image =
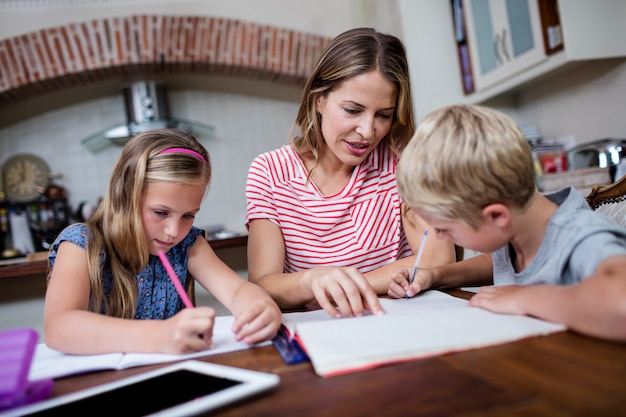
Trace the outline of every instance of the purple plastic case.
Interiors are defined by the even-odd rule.
[[[31,328],[18,328],[0,332],[0,410],[16,407],[44,399],[49,397],[52,389],[53,381],[49,379],[29,382],[28,377],[38,338],[37,332]]]

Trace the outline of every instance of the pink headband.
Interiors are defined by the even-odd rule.
[[[184,148],[168,148],[160,152],[160,154],[169,153],[185,153],[191,155],[192,155],[205,162],[207,162],[205,158],[199,153],[190,149]]]

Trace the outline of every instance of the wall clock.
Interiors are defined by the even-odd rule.
[[[37,156],[30,154],[18,154],[8,159],[2,166],[2,175],[4,190],[9,201],[22,202],[30,202],[39,198],[45,191],[50,182],[50,169],[44,160]]]

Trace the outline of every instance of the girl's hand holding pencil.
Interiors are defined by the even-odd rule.
[[[215,316],[215,309],[208,307],[203,307],[195,308],[188,296],[179,278],[174,271],[167,257],[164,252],[159,251],[158,255],[186,308],[166,321],[173,326],[170,332],[172,344],[167,347],[168,353],[173,353],[182,354],[209,349],[213,346],[212,341],[212,335]]]
[[[197,308],[184,309],[172,317],[162,322],[168,327],[168,331],[163,333],[169,338],[163,342],[162,350],[166,353],[177,354],[185,354],[208,349],[213,347],[212,338],[216,312],[212,307],[195,307]]]

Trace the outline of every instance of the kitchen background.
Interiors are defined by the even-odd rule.
[[[585,1],[569,0],[560,7],[562,14],[574,12],[585,14],[585,26],[575,30],[591,37],[596,29],[593,12],[601,11],[602,27],[621,32],[603,34],[609,40],[617,34],[622,44],[594,54],[593,59],[564,56],[565,65],[546,76],[527,75],[528,80],[511,87],[501,83],[494,88],[468,96],[463,96],[450,7],[456,2],[447,0],[347,0],[343,1],[243,0],[168,1],[164,0],[38,0],[14,1],[1,0],[0,5],[0,40],[47,28],[108,17],[138,15],[197,15],[235,19],[329,37],[355,26],[372,26],[403,38],[409,55],[416,108],[418,119],[434,108],[456,101],[481,102],[507,112],[522,125],[537,125],[546,139],[563,139],[569,146],[604,137],[626,137],[626,45],[626,29],[609,21],[626,17],[626,2],[622,0],[604,0],[588,5]],[[244,231],[245,201],[244,191],[247,168],[255,155],[285,144],[297,109],[300,86],[244,77],[205,76],[181,73],[166,76],[172,115],[215,126],[215,138],[204,142],[211,154],[214,167],[214,179],[197,221],[198,226],[224,225],[229,230]],[[79,143],[84,137],[126,120],[121,89],[125,80],[108,81],[54,91],[0,108],[0,164],[14,154],[28,152],[42,157],[60,178],[54,181],[68,189],[70,207],[75,208],[83,201],[94,203],[103,195],[112,167],[121,150],[114,146],[94,155]],[[573,41],[569,45],[564,21],[565,51],[576,49]]]
[[[141,15],[198,16],[231,19],[328,39],[351,27],[369,26],[400,37],[405,43],[409,59],[415,108],[418,120],[437,107],[456,102],[482,103],[506,112],[522,126],[537,127],[545,141],[559,140],[569,147],[607,137],[626,138],[626,6],[626,0],[527,0],[532,9],[543,3],[558,6],[564,50],[543,57],[523,69],[511,70],[494,81],[473,80],[475,92],[464,94],[459,57],[464,40],[455,36],[454,13],[472,2],[456,0],[180,0],[0,0],[0,42],[45,29],[110,18]],[[297,109],[301,85],[266,76],[185,73],[181,72],[149,77],[167,83],[171,115],[215,126],[215,136],[203,142],[211,154],[214,171],[211,188],[195,223],[202,227],[221,225],[230,230],[244,233],[245,199],[245,179],[250,162],[257,155],[285,144]],[[15,154],[32,153],[44,159],[57,177],[54,182],[66,188],[71,209],[76,209],[82,201],[95,204],[105,191],[112,167],[122,148],[111,147],[95,154],[80,143],[83,138],[126,120],[121,89],[128,79],[111,77],[94,82],[48,90],[37,95],[0,103],[0,165]],[[0,302],[0,328],[32,323],[39,330],[42,307],[41,298],[23,304]],[[0,96],[9,97],[18,89],[6,82],[12,77],[6,62],[0,56]],[[246,277],[246,265],[239,263],[233,267]],[[230,257],[237,260],[245,255],[245,249],[241,249]],[[471,61],[475,73],[478,63]]]

